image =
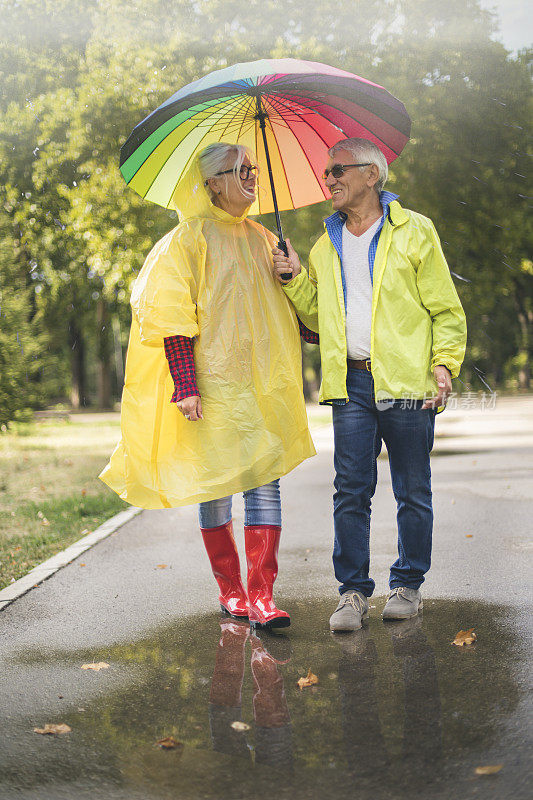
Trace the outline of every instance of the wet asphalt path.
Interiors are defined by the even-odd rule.
[[[371,534],[372,570],[377,586],[369,623],[358,635],[332,638],[326,623],[337,601],[331,566],[332,440],[327,424],[315,432],[319,454],[282,481],[284,525],[276,599],[294,618],[286,637],[250,636],[247,627],[220,619],[215,587],[197,530],[194,508],[144,513],[0,613],[0,798],[180,799],[213,798],[335,798],[343,794],[365,798],[529,798],[528,761],[531,720],[527,691],[531,658],[530,563],[533,504],[533,400],[501,400],[495,409],[450,412],[438,422],[433,472],[435,515],[433,567],[423,588],[425,607],[421,620],[385,625],[380,619],[390,563],[395,559],[395,511],[386,458],[380,458]],[[33,727],[65,721],[73,731],[60,737],[37,736]],[[468,649],[449,644],[458,630],[473,627],[479,639]],[[310,669],[320,678],[317,687],[300,691],[295,682]],[[111,667],[99,672],[81,671],[81,663],[105,660]],[[504,764],[497,776],[476,776],[475,767]],[[171,734],[181,745],[165,752],[153,744]],[[233,510],[241,553],[242,501]]]

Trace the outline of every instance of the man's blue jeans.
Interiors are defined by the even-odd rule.
[[[354,588],[370,598],[376,584],[369,578],[370,550],[369,546],[371,502],[377,484],[377,460],[383,440],[387,447],[393,490],[397,504],[398,546],[399,557],[390,569],[390,587],[406,586],[417,590],[430,566],[433,516],[431,487],[430,454],[433,444],[435,411],[421,409],[423,401],[396,401],[385,410],[378,410],[375,404],[373,379],[370,372],[348,368],[347,380],[348,404],[333,406],[335,484],[334,503],[335,539],[333,557],[336,578],[340,583],[340,594]]]

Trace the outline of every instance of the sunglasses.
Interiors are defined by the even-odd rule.
[[[331,172],[334,178],[340,178],[348,168],[355,167],[362,167],[371,165],[374,162],[364,162],[366,163],[348,164],[337,164],[333,165],[330,169],[325,169],[322,178],[325,182]]]

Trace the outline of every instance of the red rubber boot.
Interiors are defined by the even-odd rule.
[[[275,628],[288,627],[290,623],[290,617],[288,613],[277,608],[272,599],[273,585],[277,576],[278,568],[278,563],[277,559],[281,530],[279,526],[245,526],[245,543],[248,571],[247,585],[248,595],[248,614],[251,626],[255,628]]]
[[[211,565],[214,576],[220,588],[219,602],[223,611],[236,618],[248,618],[247,596],[242,584],[239,558],[233,535],[233,527],[231,519],[228,523],[214,528],[201,529],[203,540]]]

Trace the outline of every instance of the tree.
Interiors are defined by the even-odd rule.
[[[532,324],[531,223],[524,186],[528,154],[526,134],[531,118],[529,53],[513,58],[493,39],[494,18],[474,0],[451,0],[446,6],[431,0],[339,0],[326,16],[317,0],[285,0],[281,26],[278,3],[270,0],[166,0],[100,3],[96,0],[8,0],[4,3],[0,41],[0,145],[2,265],[4,286],[16,279],[26,287],[29,321],[41,330],[42,350],[57,375],[55,390],[45,381],[47,396],[69,394],[74,405],[92,402],[108,407],[120,391],[120,352],[128,336],[130,287],[149,249],[177,220],[175,214],[143,201],[125,186],[118,169],[118,150],[134,126],[179,87],[232,62],[272,57],[294,57],[326,62],[364,76],[383,85],[404,101],[413,119],[412,140],[391,168],[390,187],[400,192],[402,203],[434,218],[469,319],[469,345],[464,373],[467,381],[479,375],[490,384],[528,387],[531,368]],[[304,259],[322,231],[322,220],[329,212],[329,202],[283,214],[284,229]],[[306,349],[307,368],[318,369],[316,350]],[[48,367],[28,380],[39,383]],[[263,219],[273,229],[272,217]]]

